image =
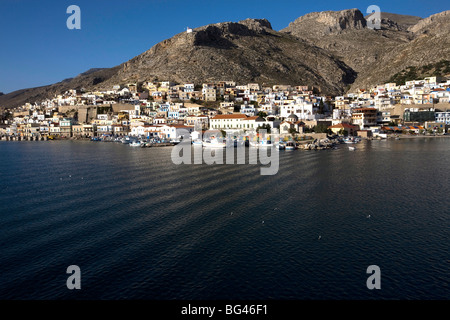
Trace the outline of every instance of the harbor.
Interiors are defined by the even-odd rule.
[[[0,199],[0,241],[8,241],[0,258],[2,267],[0,295],[5,299],[72,299],[75,294],[65,287],[67,265],[77,263],[84,274],[82,289],[76,293],[78,299],[265,299],[271,295],[281,299],[370,299],[374,293],[365,287],[366,278],[352,275],[364,275],[368,264],[377,264],[399,282],[386,278],[378,295],[385,299],[445,299],[448,294],[446,287],[433,285],[447,281],[448,230],[443,222],[448,220],[449,171],[445,170],[450,151],[450,139],[431,138],[427,139],[404,139],[364,140],[356,144],[339,144],[337,149],[318,151],[280,151],[278,174],[268,177],[259,175],[260,165],[175,165],[170,161],[171,147],[141,149],[118,143],[107,143],[78,140],[38,142],[1,142]],[[357,146],[357,151],[349,151],[347,146]],[[39,281],[32,281],[39,274]]]

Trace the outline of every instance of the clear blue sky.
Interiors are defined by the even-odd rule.
[[[275,30],[280,30],[298,17],[310,12],[356,8],[365,13],[368,6],[374,4],[379,6],[382,11],[424,17],[449,9],[448,1],[421,0],[403,1],[340,1],[332,0],[310,1],[288,0],[267,1],[261,0],[230,0],[224,1],[206,0],[89,0],[52,0],[0,0],[0,92],[7,93],[19,89],[40,86],[58,82],[95,67],[113,67],[134,57],[147,50],[157,43],[185,30],[188,26],[193,28],[212,23],[242,20],[248,18],[267,18]],[[66,26],[66,20],[70,15],[66,13],[67,6],[77,4],[81,10],[81,30],[69,30]]]

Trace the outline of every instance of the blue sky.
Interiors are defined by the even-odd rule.
[[[134,57],[147,50],[157,43],[185,30],[187,26],[194,28],[213,23],[228,21],[237,21],[249,18],[267,18],[275,30],[280,30],[297,18],[309,12],[358,8],[364,13],[369,5],[378,5],[382,11],[424,17],[449,9],[448,1],[335,1],[325,0],[319,1],[279,0],[275,1],[253,0],[230,0],[224,1],[182,0],[69,0],[40,1],[26,0],[0,0],[0,92],[6,93],[20,89],[51,84],[76,75],[91,68],[102,67],[113,67]],[[67,7],[73,4],[81,8],[81,30],[69,30],[66,26],[66,21],[70,15],[66,13]]]

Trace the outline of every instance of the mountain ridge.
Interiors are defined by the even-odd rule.
[[[28,102],[35,102],[70,89],[108,89],[114,85],[132,82],[163,80],[200,83],[214,81],[231,80],[241,83],[257,82],[267,85],[279,83],[314,86],[322,94],[342,94],[349,88],[353,89],[366,87],[385,81],[410,65],[419,66],[435,62],[450,55],[450,42],[448,34],[450,11],[441,12],[426,18],[387,13],[381,14],[381,30],[367,29],[366,17],[356,8],[338,11],[311,12],[291,22],[286,28],[276,31],[267,19],[247,19],[236,22],[220,22],[193,29],[191,33],[181,32],[156,44],[141,54],[121,64],[111,68],[90,69],[76,76],[48,86],[19,90],[0,96],[0,106],[15,106]]]

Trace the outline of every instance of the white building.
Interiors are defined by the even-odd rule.
[[[312,102],[306,101],[302,98],[298,98],[292,103],[284,105],[279,106],[280,113],[280,117],[287,118],[289,115],[294,114],[300,119],[311,120],[315,119],[314,112],[314,106]]]
[[[444,123],[448,125],[450,125],[450,110],[448,110],[444,112],[435,112],[435,116],[436,122],[440,123]]]
[[[182,125],[165,125],[160,128],[161,136],[171,139],[175,138],[179,138],[180,136],[184,135],[188,132],[190,133],[194,131],[194,128]]]
[[[243,114],[230,114],[228,115],[217,115],[210,119],[210,129],[233,130],[237,130],[244,129],[244,122],[248,117],[247,115]]]
[[[243,104],[245,105],[241,105],[240,112],[242,114],[244,114],[250,117],[255,116],[256,112],[254,105],[250,104]]]

